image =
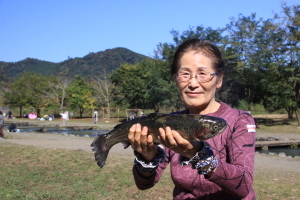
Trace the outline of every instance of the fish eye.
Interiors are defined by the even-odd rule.
[[[212,127],[214,128],[212,129],[217,130],[218,128],[218,126],[216,125]]]

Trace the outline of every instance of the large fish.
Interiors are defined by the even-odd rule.
[[[158,128],[164,128],[168,126],[173,130],[175,130],[184,138],[191,141],[201,141],[209,139],[219,134],[226,128],[227,124],[224,119],[215,117],[202,115],[180,114],[167,114],[153,113],[145,116],[131,120],[115,126],[113,130],[106,134],[98,135],[95,139],[91,145],[93,151],[98,165],[101,169],[105,164],[106,160],[109,151],[115,144],[119,143],[123,143],[125,149],[130,145],[128,138],[129,129],[135,124],[139,123],[142,126],[147,126],[150,132],[153,133],[156,138],[156,142],[159,143],[157,137],[159,134]]]

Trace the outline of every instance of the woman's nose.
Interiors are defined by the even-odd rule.
[[[199,87],[200,84],[198,80],[197,79],[197,75],[192,75],[188,83],[189,86],[192,87]]]

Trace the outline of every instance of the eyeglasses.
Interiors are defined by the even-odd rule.
[[[176,75],[177,81],[180,82],[189,82],[189,80],[195,77],[198,82],[202,82],[201,83],[212,81],[210,80],[215,76],[219,74],[217,73],[212,73],[205,71],[200,71],[195,74],[195,76],[194,75],[187,71],[179,71]]]

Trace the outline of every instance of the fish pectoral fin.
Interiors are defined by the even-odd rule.
[[[124,149],[128,148],[130,145],[130,143],[128,142],[122,142]]]

